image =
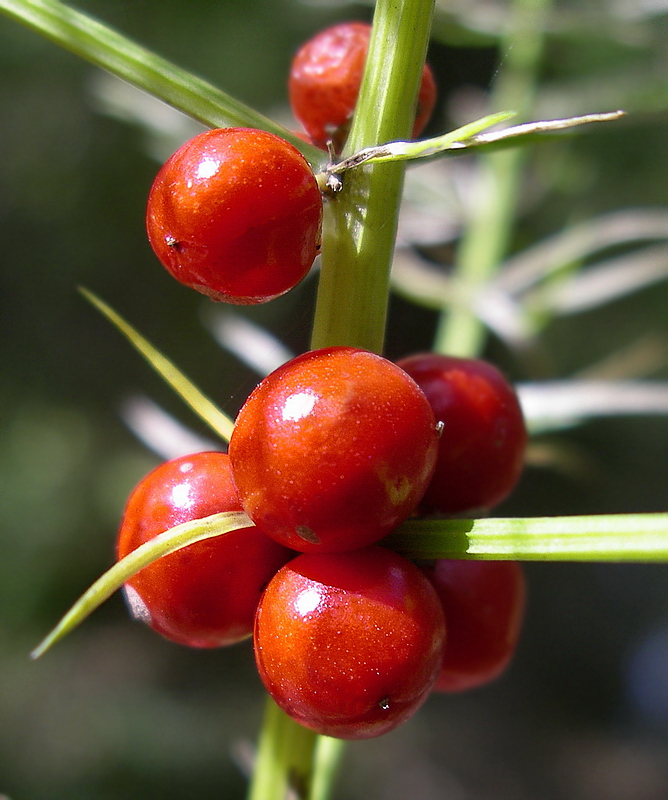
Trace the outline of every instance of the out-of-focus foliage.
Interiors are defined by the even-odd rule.
[[[0,474],[0,792],[15,800],[243,797],[245,782],[237,763],[247,763],[263,700],[248,645],[218,652],[188,652],[130,622],[116,598],[41,661],[30,664],[27,654],[80,592],[112,562],[114,531],[133,483],[158,462],[121,421],[120,409],[131,396],[146,395],[199,434],[210,435],[75,289],[81,283],[103,296],[232,415],[256,382],[256,375],[216,343],[202,322],[212,307],[168,278],[151,253],[144,235],[144,201],[158,162],[196,129],[160,106],[130,98],[123,86],[0,16]],[[668,596],[665,567],[558,565],[530,567],[530,614],[517,661],[500,683],[465,697],[435,697],[412,722],[389,737],[350,748],[341,797],[451,799],[659,800],[668,795]],[[508,266],[547,238],[589,229],[615,211],[642,226],[667,214],[668,10],[656,1],[556,3],[549,20],[534,119],[626,108],[627,119],[530,149]],[[89,2],[82,8],[281,121],[287,121],[285,79],[292,53],[304,38],[333,21],[370,16],[370,6],[297,0]],[[553,310],[569,281],[607,259],[630,259],[667,238],[657,230],[572,256],[524,298],[531,336],[527,346],[493,334],[486,353],[522,382],[573,377],[668,380],[668,285],[662,276],[667,256],[656,250],[656,278],[606,303],[566,314]],[[499,513],[525,515],[665,510],[668,419],[658,416],[610,417],[535,439],[530,468],[517,494]],[[485,93],[495,74],[507,3],[439,2],[431,59],[441,87],[440,109],[428,132],[433,135],[485,113]],[[411,262],[443,282],[470,198],[473,157],[416,169],[402,231]],[[308,346],[314,277],[285,298],[243,312],[296,352]],[[401,291],[392,302],[387,354],[394,357],[430,347],[437,311],[417,307]]]

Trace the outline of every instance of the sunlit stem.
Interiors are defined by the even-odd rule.
[[[343,189],[327,203],[324,222],[322,267],[312,341],[313,348],[335,345],[348,345],[381,352],[384,339],[389,291],[389,277],[394,248],[404,173],[403,163],[388,163],[362,167],[345,175]],[[344,156],[371,145],[408,138],[413,126],[416,102],[430,30],[433,7],[431,0],[381,0],[377,3],[366,71]]]

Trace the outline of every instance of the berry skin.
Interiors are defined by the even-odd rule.
[[[474,561],[442,559],[424,570],[440,598],[447,623],[448,635],[441,670],[433,690],[444,692],[460,692],[483,685],[495,679],[507,666],[515,651],[520,632],[525,607],[526,589],[523,571],[519,563],[510,561]]]
[[[321,32],[303,45],[293,60],[288,85],[290,102],[294,114],[317,145],[324,148],[331,140],[337,153],[341,150],[345,141],[360,89],[366,57],[369,45],[371,26],[361,22],[349,22],[336,25]],[[430,68],[425,64],[418,96],[416,116],[412,134],[414,138],[418,136],[428,122],[436,102],[436,85]]]
[[[293,288],[308,272],[319,250],[322,213],[322,200],[313,172],[299,151],[287,142],[268,132],[244,128],[213,129],[198,135],[182,146],[161,168],[150,191],[147,210],[147,231],[152,248],[161,262],[176,280],[217,300],[238,304],[257,304],[276,298]]]
[[[414,512],[429,481],[435,462],[438,444],[436,424],[429,404],[417,385],[404,371],[379,355],[348,347],[332,347],[305,353],[279,368],[257,386],[237,416],[229,450],[234,477],[245,511],[263,532],[290,548],[306,552],[330,552],[357,549],[376,542]]]
[[[189,545],[150,564],[130,579],[125,585],[126,595],[133,614],[169,640],[194,647],[215,647],[235,643],[251,635],[254,615],[262,591],[271,578],[294,554],[267,537],[255,528],[249,527]],[[242,510],[231,475],[228,455],[217,452],[205,452],[168,461],[158,467],[140,482],[128,500],[117,541],[117,554],[119,559],[171,527],[216,513]]]
[[[409,718],[429,695],[440,666],[445,638],[445,625],[440,603],[428,580],[416,566],[399,555],[379,546],[349,553],[301,555],[280,570],[270,582],[259,604],[254,631],[254,644],[256,661],[263,683],[277,704],[301,724],[322,734],[347,739],[365,739],[385,734]]]
[[[520,404],[512,387],[496,367],[482,360],[451,357],[434,354],[418,354],[401,360],[397,363],[418,383],[431,405],[436,418],[444,423],[436,469],[422,502],[422,510],[451,514],[475,513],[489,510],[505,499],[515,486],[522,472],[527,435]]]

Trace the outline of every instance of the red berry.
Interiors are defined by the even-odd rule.
[[[373,353],[348,347],[335,347],[306,353],[285,364],[260,383],[243,406],[237,418],[229,449],[234,477],[245,511],[262,531],[295,550],[329,552],[359,548],[379,540],[412,513],[419,502],[432,473],[438,445],[435,421],[430,406],[415,382],[396,365]]]
[[[234,643],[251,635],[255,611],[262,591],[271,578],[294,554],[251,526],[218,537],[193,544],[159,559],[143,569],[126,583],[126,595],[133,613],[166,638],[181,644],[197,647],[214,647]],[[242,510],[236,489],[232,481],[228,455],[217,452],[205,452],[168,461],[154,470],[139,483],[129,498],[118,537],[117,552],[119,559],[171,527],[216,513]]]
[[[444,423],[435,473],[423,499],[422,508],[448,514],[471,513],[490,509],[502,501],[515,486],[522,472],[527,435],[520,404],[512,387],[496,367],[482,360],[451,357],[434,354],[421,354],[402,359],[398,363],[421,387],[432,407],[436,418]]]
[[[448,635],[441,670],[433,690],[447,692],[459,692],[485,684],[493,680],[506,668],[514,653],[519,636],[524,611],[526,590],[523,571],[517,562],[505,561],[472,561],[443,559],[424,569],[441,601],[447,623]]]
[[[268,586],[259,605],[254,630],[255,654],[260,676],[276,703],[299,723],[322,734],[347,739],[366,739],[386,733],[410,717],[427,698],[441,664],[445,633],[443,613],[433,588],[420,570],[404,558],[380,547],[371,547],[364,550],[337,554],[308,554],[297,557],[277,573]]]
[[[322,209],[321,196],[312,170],[296,148],[273,134],[243,127],[211,130],[198,135],[182,146],[165,164],[157,175],[149,196],[147,212],[147,229],[150,242],[160,261],[177,280],[217,300],[238,304],[253,304],[268,301],[289,291],[306,275],[319,250]]]
[[[333,141],[335,150],[340,151],[345,141],[360,89],[370,36],[371,26],[361,22],[341,23],[321,32],[301,47],[293,61],[288,84],[290,101],[294,114],[317,145],[325,147],[328,141]],[[414,138],[420,134],[431,116],[436,100],[436,85],[430,68],[425,64],[418,98],[416,116],[412,134]]]

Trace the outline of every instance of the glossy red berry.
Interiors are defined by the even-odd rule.
[[[416,383],[400,368],[377,354],[348,347],[334,347],[305,353],[279,368],[257,386],[238,414],[229,449],[234,477],[245,511],[260,529],[283,544],[296,550],[328,552],[356,549],[377,541],[410,515],[419,503],[433,470],[438,444],[436,424],[429,404]]]
[[[193,544],[161,558],[144,568],[125,584],[126,596],[133,614],[166,638],[181,644],[197,647],[214,647],[234,643],[251,635],[254,615],[261,593],[270,579],[294,554],[251,526],[218,537]],[[155,469],[139,483],[129,498],[118,536],[117,553],[119,559],[171,527],[216,513],[242,510],[231,475],[228,455],[217,452],[205,452],[168,461]]]
[[[522,471],[527,434],[520,404],[513,388],[497,368],[482,360],[451,357],[434,354],[419,354],[401,360],[397,363],[418,383],[432,406],[436,418],[444,423],[435,473],[423,499],[422,508],[447,514],[474,513],[490,509],[506,498],[518,481]]]
[[[448,630],[448,636],[440,672],[434,687],[434,691],[459,692],[488,683],[500,675],[509,663],[516,649],[524,613],[526,591],[523,571],[517,562],[496,561],[439,560],[433,566],[424,568],[442,603]]]
[[[332,141],[336,150],[340,151],[345,141],[360,89],[372,26],[361,22],[348,22],[336,25],[321,32],[303,45],[293,60],[288,84],[290,101],[294,114],[318,146],[325,147],[328,141]],[[418,98],[413,137],[418,136],[428,122],[436,102],[436,85],[430,68],[425,64]]]
[[[322,734],[347,739],[366,739],[386,733],[410,717],[427,698],[440,667],[445,637],[443,613],[434,590],[422,572],[408,560],[379,546],[349,553],[301,555],[280,570],[270,582],[259,605],[254,630],[254,648],[261,679],[276,703],[299,723]]]
[[[204,132],[183,145],[165,164],[156,177],[149,196],[147,212],[147,229],[150,242],[160,261],[177,280],[217,300],[238,304],[261,303],[282,295],[296,285],[307,273],[319,250],[322,209],[321,195],[311,168],[296,148],[273,134],[258,130],[242,128],[225,128]]]

